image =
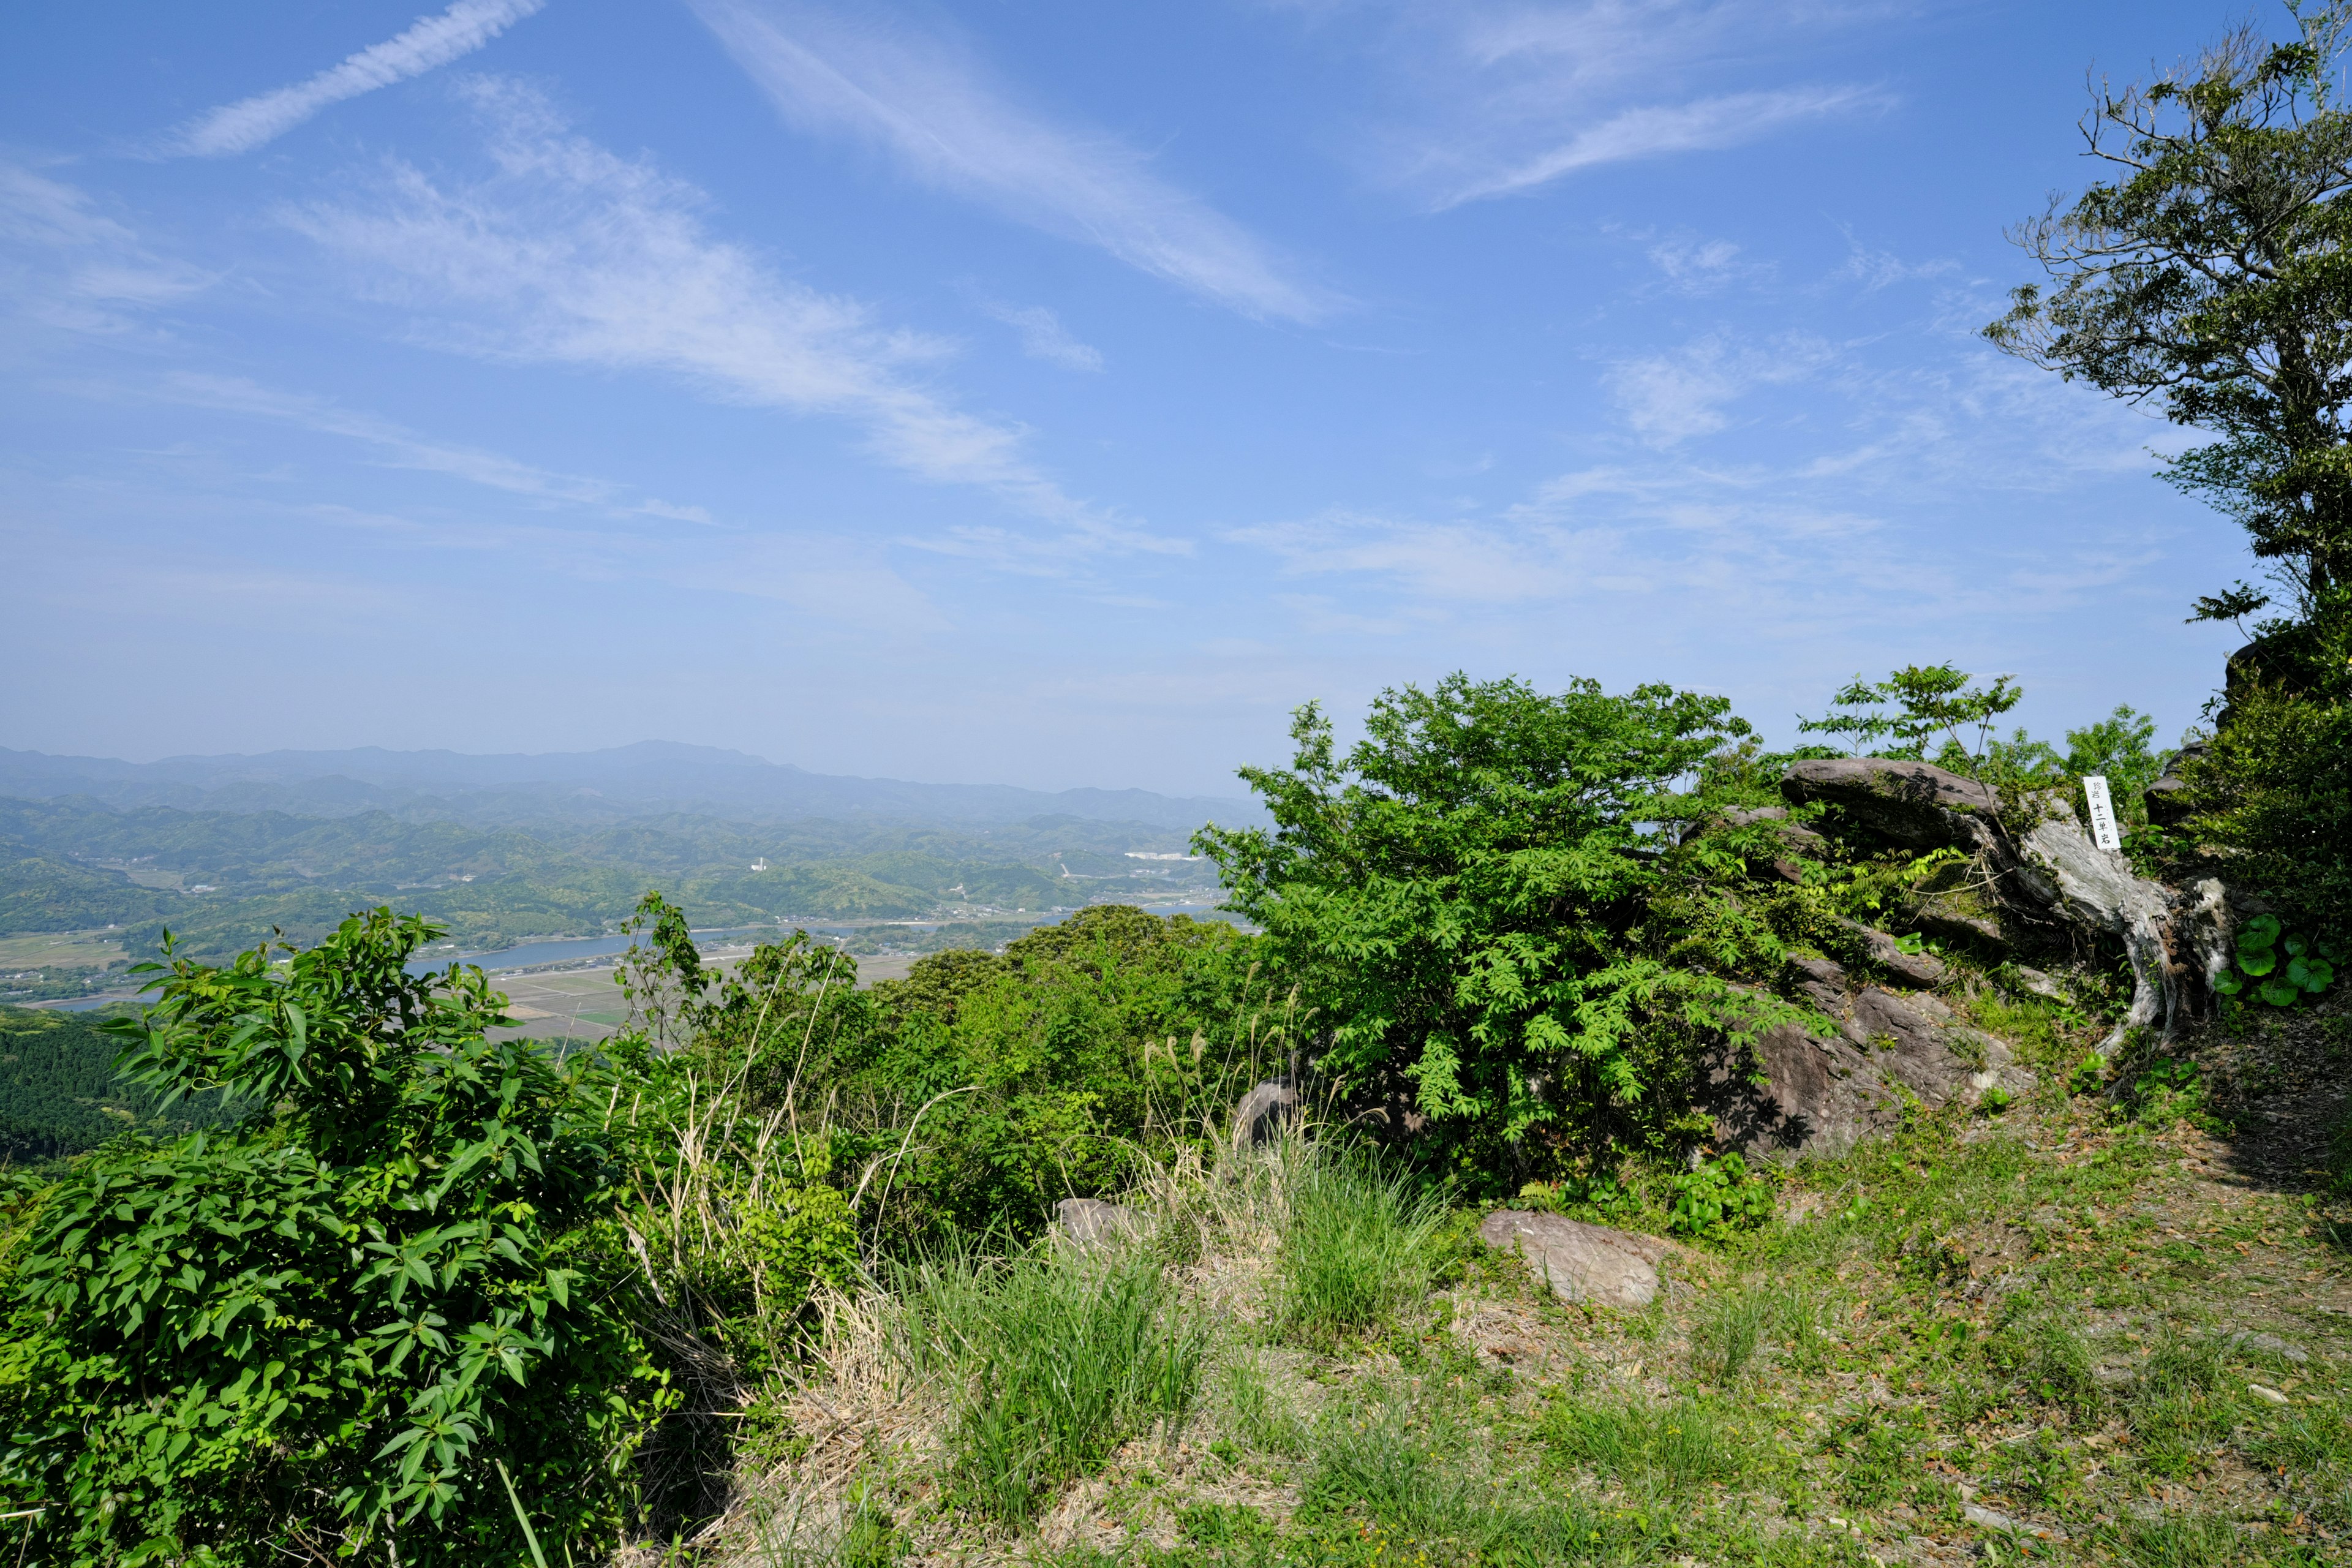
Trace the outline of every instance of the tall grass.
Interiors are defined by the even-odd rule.
[[[1285,1332],[1311,1343],[1328,1344],[1349,1335],[1373,1337],[1387,1327],[1400,1309],[1424,1297],[1431,1284],[1436,1238],[1445,1218],[1442,1198],[1418,1186],[1402,1171],[1384,1171],[1370,1155],[1326,1147],[1296,1163],[1290,1173],[1276,1253],[1278,1279],[1277,1319]]]
[[[1752,1443],[1715,1405],[1693,1399],[1660,1405],[1643,1400],[1593,1404],[1565,1397],[1552,1405],[1539,1423],[1538,1433],[1557,1460],[1593,1471],[1605,1479],[1680,1491],[1714,1482],[1733,1482],[1746,1475],[1756,1462]]]
[[[1754,1359],[1777,1315],[1777,1300],[1760,1289],[1741,1289],[1717,1295],[1706,1301],[1690,1331],[1690,1358],[1694,1372],[1706,1380],[1726,1387],[1737,1382]]]
[[[1048,1247],[1010,1258],[947,1258],[900,1269],[896,1279],[900,1351],[911,1372],[940,1380],[950,1391],[953,1414],[948,1437],[951,1485],[961,1500],[983,1516],[1017,1528],[1032,1522],[1061,1485],[1100,1468],[1120,1444],[1160,1417],[1181,1418],[1196,1399],[1208,1331],[1197,1314],[1185,1313],[1159,1262],[1139,1247],[1114,1253]]]

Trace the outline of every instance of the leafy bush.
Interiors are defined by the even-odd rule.
[[[1262,927],[1266,952],[1300,988],[1326,1035],[1316,1065],[1349,1092],[1406,1098],[1432,1123],[1420,1141],[1483,1187],[1506,1192],[1615,1138],[1651,1146],[1679,1142],[1704,1131],[1685,1110],[1697,1048],[1726,1035],[1746,1038],[1798,1012],[1735,982],[1777,973],[1781,942],[1732,892],[1750,857],[1769,860],[1779,844],[1768,826],[1720,825],[1732,798],[1722,771],[1698,773],[1707,758],[1749,733],[1721,700],[1651,685],[1615,698],[1586,680],[1548,696],[1517,680],[1476,683],[1457,673],[1426,692],[1410,686],[1375,700],[1360,742],[1341,756],[1330,721],[1311,703],[1295,715],[1293,766],[1242,770],[1275,822],[1273,829],[1205,828],[1193,842],[1218,863],[1235,909]]]
[[[0,1489],[50,1503],[31,1526],[40,1561],[267,1563],[396,1543],[401,1562],[416,1564],[518,1561],[525,1544],[498,1466],[533,1500],[541,1533],[592,1548],[612,1540],[630,1503],[629,1458],[656,1403],[646,1360],[577,1234],[621,1194],[593,1107],[534,1048],[487,1036],[506,1021],[478,969],[412,977],[403,965],[436,930],[378,910],[304,952],[257,948],[226,967],[150,965],[158,996],[126,1059],[166,1110],[186,1095],[221,1089],[276,1109],[275,1121],[161,1143],[127,1137],[79,1163],[44,1198],[15,1258],[0,1399],[12,1437],[0,1464]]]
[[[608,1047],[644,1076],[646,1105],[662,1102],[664,1125],[681,1122],[689,1097],[707,1108],[713,1090],[740,1089],[743,1146],[755,1142],[762,1116],[787,1111],[799,1127],[825,1123],[831,1182],[855,1188],[871,1173],[863,1223],[873,1238],[900,1247],[939,1246],[958,1234],[1040,1233],[1059,1198],[1118,1192],[1141,1163],[1206,1140],[1210,1125],[1251,1081],[1286,1062],[1298,1010],[1259,973],[1253,941],[1227,922],[1157,918],[1131,906],[1093,906],[1011,943],[1002,955],[952,950],[919,960],[907,979],[856,989],[855,962],[799,934],[761,948],[724,977],[702,967],[678,911],[651,898],[640,912],[653,938],[625,967],[639,1012],[635,1042]]]
[[[2207,752],[2182,769],[2197,813],[2186,826],[2196,838],[2231,847],[2242,852],[2228,872],[2232,883],[2261,888],[2273,895],[2299,925],[2338,932],[2352,920],[2352,612],[2340,609],[2324,621],[2294,630],[2294,640],[2310,646],[2287,679],[2233,681],[2228,710]],[[2288,640],[2284,631],[2266,641]]]

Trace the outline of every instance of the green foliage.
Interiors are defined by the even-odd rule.
[[[1382,1170],[1362,1155],[1314,1151],[1306,1154],[1285,1185],[1286,1205],[1277,1253],[1277,1318],[1286,1332],[1313,1344],[1330,1344],[1348,1335],[1375,1336],[1391,1324],[1399,1310],[1424,1297],[1432,1279],[1437,1235],[1445,1219],[1443,1203],[1400,1170]]]
[[[2174,753],[2150,747],[2156,732],[2155,721],[2125,704],[2117,706],[2109,717],[2086,727],[2066,731],[2067,752],[2060,766],[2064,775],[2073,781],[2095,774],[2108,779],[2117,816],[2126,829],[2147,826],[2145,791],[2160,777]]]
[[[488,1037],[504,1020],[478,970],[413,977],[403,964],[436,930],[379,910],[305,952],[261,947],[218,969],[182,960],[154,973],[155,1006],[127,1036],[126,1064],[169,1110],[182,1098],[220,1089],[277,1109],[273,1122],[163,1142],[122,1139],[77,1166],[42,1200],[15,1259],[0,1395],[13,1436],[0,1466],[0,1489],[54,1502],[34,1527],[43,1561],[275,1563],[282,1552],[397,1542],[402,1562],[466,1563],[519,1557],[522,1537],[494,1468],[519,1476],[550,1536],[592,1547],[611,1541],[629,1502],[628,1462],[653,1394],[641,1349],[574,1232],[607,1212],[621,1188],[579,1084],[527,1046]]]
[[[2275,916],[2264,912],[2252,917],[2238,931],[2232,966],[2214,977],[2213,987],[2223,995],[2253,998],[2273,1006],[2289,1007],[2306,1004],[2331,985],[2343,953],[2333,942],[2286,931]]]
[[[2154,85],[2097,89],[2084,129],[2117,175],[2012,232],[2058,285],[2053,293],[2021,287],[2010,313],[1986,330],[1996,345],[2124,398],[2154,402],[2173,420],[2219,437],[2168,461],[2171,482],[2212,502],[2243,525],[2256,557],[2273,562],[2306,612],[2334,596],[2352,572],[2352,470],[2344,444],[2352,355],[2342,324],[2352,318],[2352,282],[2340,263],[2352,230],[2352,116],[2341,106],[2339,82],[2352,8],[2340,0],[2293,5],[2297,37],[2272,47],[2242,26]],[[2200,615],[2227,618],[2259,608],[2263,597],[2243,587],[2200,601]]]
[[[984,1517],[1015,1526],[1026,1525],[1049,1505],[1058,1486],[1099,1468],[1119,1445],[1158,1418],[1181,1418],[1197,1396],[1208,1331],[1196,1315],[1180,1310],[1171,1282],[1148,1250],[1091,1251],[1064,1245],[995,1261],[961,1255],[904,1267],[896,1277],[900,1352],[914,1373],[940,1379],[951,1394],[950,1472],[960,1499]]]
[[[1330,721],[1312,704],[1295,715],[1293,767],[1242,770],[1276,823],[1272,830],[1209,828],[1194,843],[1219,865],[1236,909],[1263,928],[1265,947],[1329,1032],[1316,1065],[1348,1091],[1404,1092],[1433,1123],[1425,1142],[1477,1180],[1508,1190],[1571,1145],[1678,1139],[1691,1131],[1679,1119],[1696,1041],[1726,1033],[1744,1038],[1796,1011],[1737,985],[1734,975],[1770,975],[1782,958],[1779,939],[1730,893],[1750,855],[1769,860],[1778,841],[1760,825],[1697,833],[1727,803],[1696,769],[1748,731],[1721,700],[1651,686],[1614,698],[1587,680],[1549,697],[1517,680],[1476,683],[1457,673],[1433,688],[1386,691],[1372,704],[1363,740],[1341,757]]]
[[[1705,1304],[1691,1330],[1691,1359],[1694,1371],[1709,1382],[1727,1386],[1736,1383],[1753,1362],[1776,1318],[1776,1301],[1764,1292],[1737,1289],[1712,1296]]]
[[[132,1129],[166,1136],[236,1121],[246,1109],[214,1092],[181,1100],[167,1118],[156,1115],[155,1095],[120,1077],[114,1065],[121,1041],[85,1016],[60,1012],[0,1008],[0,1163],[48,1160],[85,1152]]]
[[[2231,846],[2242,852],[2231,879],[2263,888],[2303,925],[2339,932],[2352,921],[2352,614],[2310,628],[2310,640],[2319,646],[2311,674],[2296,686],[2259,680],[2232,693],[2228,721],[2216,732],[2209,751],[2182,770],[2199,810],[2189,827],[2199,837]]]
[[[687,1124],[691,1100],[736,1163],[751,1159],[763,1114],[785,1114],[796,1127],[825,1126],[829,1181],[868,1190],[863,1222],[878,1243],[939,1245],[958,1235],[1038,1233],[1060,1198],[1117,1192],[1143,1162],[1201,1146],[1245,1085],[1286,1060],[1299,1017],[1289,1000],[1259,976],[1253,941],[1226,922],[1158,918],[1129,906],[1097,905],[1011,943],[1002,956],[952,951],[919,960],[907,979],[856,990],[855,961],[799,933],[760,948],[722,977],[701,966],[679,909],[648,895],[636,917],[643,934],[620,976],[638,1012],[633,1030],[604,1048],[645,1078],[632,1119],[659,1131],[642,1156],[674,1173],[676,1153],[655,1147]],[[740,1103],[719,1113],[713,1092]]]
[[[1943,735],[1947,748],[1967,762],[1961,771],[1978,773],[1991,740],[1992,721],[2014,707],[2023,695],[2009,676],[1997,677],[1989,689],[1972,686],[1972,677],[1948,663],[1936,666],[1910,666],[1895,670],[1883,682],[1865,682],[1860,676],[1831,698],[1833,711],[1821,720],[1800,720],[1799,731],[1844,736],[1853,755],[1870,754],[1913,760],[1923,758],[1929,740]],[[1969,728],[1977,730],[1976,745],[1963,742],[1961,731]]]
[[[1766,1174],[1748,1171],[1744,1157],[1735,1152],[1706,1160],[1671,1179],[1670,1226],[1677,1233],[1712,1241],[1725,1240],[1737,1231],[1759,1226],[1772,1218],[1775,1206],[1775,1184]]]

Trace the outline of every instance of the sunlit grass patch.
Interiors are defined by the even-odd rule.
[[[1437,1239],[1447,1216],[1439,1197],[1415,1186],[1403,1172],[1383,1171],[1365,1154],[1320,1151],[1299,1165],[1291,1178],[1276,1255],[1278,1275],[1276,1317],[1286,1334],[1308,1343],[1330,1345],[1345,1335],[1374,1336],[1388,1327],[1400,1309],[1423,1298],[1431,1287]]]
[[[1657,1403],[1641,1398],[1601,1401],[1563,1396],[1555,1401],[1539,1420],[1536,1432],[1555,1465],[1588,1469],[1601,1477],[1680,1491],[1716,1482],[1730,1485],[1748,1477],[1762,1458],[1754,1439],[1717,1405],[1698,1399]]]
[[[1118,1445],[1160,1416],[1181,1416],[1195,1401],[1207,1340],[1205,1324],[1181,1310],[1171,1280],[1143,1249],[1106,1256],[1052,1248],[1005,1259],[948,1258],[906,1268],[898,1279],[902,1352],[914,1372],[942,1378],[950,1387],[954,1415],[949,1436],[950,1479],[958,1496],[982,1515],[1017,1527],[1032,1521],[1061,1484],[1100,1468]]]

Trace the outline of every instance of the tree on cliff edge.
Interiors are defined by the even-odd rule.
[[[2081,125],[2089,155],[2110,165],[2116,175],[2073,198],[2054,194],[2045,214],[2010,231],[2048,272],[2053,287],[2020,287],[2011,310],[1985,331],[2000,348],[2135,402],[2153,402],[2172,420],[2218,437],[2168,462],[2167,479],[2236,518],[2304,623],[2341,607],[2352,587],[2352,114],[2341,102],[2338,77],[2352,42],[2352,0],[2288,0],[2296,37],[2273,45],[2245,24],[2165,78],[2116,91],[2099,81]],[[2245,585],[2197,601],[2198,618],[2231,619],[2262,609],[2271,596]]]

